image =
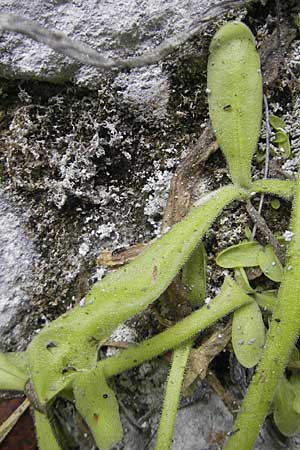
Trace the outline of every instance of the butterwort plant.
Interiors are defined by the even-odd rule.
[[[206,194],[195,203],[186,217],[153,242],[133,261],[96,283],[80,304],[47,325],[35,336],[25,352],[0,354],[0,390],[25,391],[33,409],[39,446],[40,450],[60,450],[63,445],[53,426],[52,415],[54,401],[59,397],[72,401],[91,431],[97,446],[102,450],[108,450],[123,437],[117,400],[108,379],[170,349],[175,349],[170,376],[168,382],[160,429],[156,446],[157,450],[170,449],[177,402],[169,402],[171,397],[178,398],[185,364],[194,338],[198,333],[234,311],[239,311],[241,323],[247,323],[246,318],[259,308],[255,297],[233,278],[226,276],[220,292],[209,304],[205,304],[181,321],[161,333],[109,358],[99,360],[99,350],[117,326],[144,309],[164,292],[182,268],[187,280],[195,278],[188,276],[199,259],[195,254],[203,237],[222,210],[233,201],[247,201],[254,193],[267,193],[294,200],[291,223],[293,238],[289,247],[287,261],[263,352],[249,362],[250,366],[258,362],[257,370],[240,411],[231,436],[225,446],[226,450],[251,449],[267,414],[300,330],[300,303],[297,296],[300,286],[300,182],[273,180],[251,181],[251,162],[258,141],[262,110],[262,81],[259,58],[252,33],[242,22],[228,22],[218,31],[212,40],[208,65],[208,87],[209,112],[215,134],[227,161],[232,183]],[[197,306],[197,289],[194,289],[192,303]]]

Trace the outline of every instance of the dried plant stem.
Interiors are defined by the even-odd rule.
[[[0,14],[0,30],[20,33],[31,38],[36,41],[44,44],[58,52],[64,55],[72,58],[84,64],[104,69],[111,69],[115,68],[119,69],[140,67],[157,63],[189,39],[198,34],[201,29],[205,24],[214,20],[231,9],[239,9],[256,0],[232,0],[230,1],[223,1],[211,5],[195,23],[193,23],[189,30],[177,34],[171,38],[164,41],[156,48],[141,56],[125,59],[113,58],[105,58],[100,53],[89,46],[78,41],[74,41],[65,34],[59,31],[50,30],[32,21],[19,16],[7,13]]]
[[[266,154],[264,172],[264,179],[268,178],[269,169],[270,151],[270,135],[271,131],[270,126],[270,119],[269,108],[267,99],[266,95],[263,96],[264,102],[265,111],[266,123]],[[258,210],[258,215],[260,216],[262,211],[264,199],[264,193],[262,193],[260,199]],[[256,238],[255,237],[258,225],[257,220],[256,222],[255,220],[254,225],[252,232],[252,239]],[[271,244],[273,245],[272,241],[271,239]]]
[[[6,437],[14,427],[20,418],[30,405],[29,399],[25,399],[17,409],[1,424],[0,429],[0,443],[2,443]]]

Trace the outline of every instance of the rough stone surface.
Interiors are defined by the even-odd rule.
[[[0,299],[0,324],[1,346],[2,351],[8,348],[11,340],[16,341],[21,341],[26,333],[26,323],[28,319],[28,314],[31,308],[31,287],[34,282],[33,277],[33,267],[38,261],[38,256],[22,222],[22,212],[10,201],[9,196],[0,189]]]
[[[16,1],[0,0],[0,8],[2,12],[10,12],[36,21],[49,28],[64,31],[69,37],[82,41],[100,52],[107,57],[123,57],[137,55],[154,48],[164,40],[183,30],[188,30],[197,18],[212,2],[211,0],[193,1],[168,0],[162,1],[125,0],[117,3],[107,0],[99,2],[94,0],[52,1],[51,2],[36,0],[26,4]],[[52,50],[18,34],[3,33],[0,41],[2,50],[0,58],[0,76],[19,78],[31,78],[60,83],[72,80],[86,86],[97,86],[104,73],[94,68],[82,67],[73,60],[58,55]],[[167,81],[160,66],[137,69],[127,74],[122,73],[116,76],[114,83],[116,89],[122,90],[124,96],[133,101],[148,106],[158,104],[154,109],[166,106],[168,98],[166,87]]]

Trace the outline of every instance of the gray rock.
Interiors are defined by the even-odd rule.
[[[212,4],[212,0],[192,1],[168,0],[140,1],[124,0],[118,3],[108,0],[97,2],[93,0],[54,1],[34,0],[29,3],[15,1],[0,0],[0,6],[1,12],[9,12],[36,21],[43,26],[65,32],[71,38],[79,40],[97,50],[106,57],[123,57],[139,55],[156,47],[164,40],[169,38],[180,32],[188,30],[201,14]],[[59,55],[47,47],[19,34],[13,33],[1,33],[0,76],[16,78],[26,78],[44,80],[60,83],[74,79],[77,83],[92,86],[97,85],[104,75],[98,69],[82,66],[73,60]],[[155,102],[166,103],[165,77],[158,65],[131,71],[129,74],[121,74],[116,77],[115,84],[118,88],[124,90],[124,94],[138,102],[155,104]]]
[[[38,257],[31,240],[27,234],[22,223],[22,212],[12,203],[4,192],[0,189],[0,299],[0,341],[2,350],[8,346],[11,340],[15,342],[17,347],[22,347],[24,332],[28,314],[31,308],[31,290],[34,283],[32,267],[38,262]]]

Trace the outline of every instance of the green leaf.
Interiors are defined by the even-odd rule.
[[[294,388],[284,375],[279,383],[275,393],[274,402],[274,410],[273,414],[275,423],[278,428],[282,434],[289,437],[294,435],[299,432],[300,426],[300,414],[295,411],[292,406],[295,398]]]
[[[282,198],[289,199],[293,198],[296,186],[296,182],[291,180],[280,180],[268,179],[264,179],[253,182],[251,186],[251,190],[255,193],[267,193],[272,194],[278,196]]]
[[[280,154],[283,158],[289,158],[291,154],[291,150],[289,138],[287,134],[283,131],[277,131],[275,135],[275,139],[272,143],[277,144]]]
[[[215,322],[236,309],[253,302],[253,301],[238,285],[234,280],[226,276],[220,291],[210,302],[202,307],[171,327],[149,339],[144,341],[137,345],[125,350],[110,358],[107,358],[98,362],[98,366],[99,370],[103,370],[107,378],[114,376],[139,364],[171,349],[176,348],[210,326]]]
[[[281,204],[279,199],[275,198],[276,199],[272,199],[271,202],[271,207],[276,210],[278,210],[280,208]]]
[[[247,294],[251,294],[255,293],[255,290],[250,286],[248,278],[245,271],[242,267],[238,267],[240,268],[235,269],[234,273],[235,275],[235,279],[237,283]]]
[[[94,285],[81,306],[76,307],[64,314],[44,328],[33,340],[27,349],[28,361],[28,367],[34,390],[39,401],[42,405],[48,402],[59,392],[70,384],[78,371],[95,368],[99,344],[105,341],[119,324],[144,309],[161,295],[184,264],[215,218],[221,212],[225,205],[236,199],[243,198],[248,194],[243,190],[231,185],[208,194],[201,198],[186,217],[168,232],[148,246],[143,253],[126,266],[108,275],[102,280]]]
[[[255,295],[255,299],[260,307],[264,309],[266,309],[270,311],[273,311],[277,298],[277,296],[276,291],[266,291],[262,292],[256,292]]]
[[[195,307],[202,305],[204,301],[206,293],[206,279],[207,261],[207,257],[204,245],[200,243],[193,252],[186,263],[183,268],[182,275],[182,281],[183,285],[187,288],[187,297],[192,306]]]
[[[251,368],[257,364],[261,356],[265,340],[265,328],[260,310],[256,302],[244,306],[234,312],[232,327],[232,343],[235,355],[239,362],[246,368]]]
[[[263,247],[259,243],[255,241],[247,241],[236,245],[231,246],[225,249],[218,254],[216,258],[216,263],[220,266],[224,268],[250,267],[258,266],[257,260],[259,254],[263,251]]]
[[[35,410],[34,414],[36,431],[38,443],[39,450],[62,450],[56,438],[51,425],[49,418],[44,414],[36,410]]]
[[[7,360],[21,371],[25,376],[27,373],[27,357],[26,352],[22,351],[24,352],[19,351],[21,352],[9,352],[5,353],[5,356]]]
[[[26,373],[18,367],[20,362],[14,363],[18,358],[15,353],[9,354],[4,353],[0,353],[0,390],[12,390],[23,391],[28,377]]]
[[[270,115],[269,122],[270,120],[270,125],[276,130],[281,130],[285,128],[286,126],[284,120],[279,117],[275,115]]]
[[[123,433],[119,415],[119,407],[114,393],[109,387],[102,372],[98,369],[97,371],[93,370],[82,374],[78,374],[74,380],[73,387],[76,407],[89,427],[94,437],[97,446],[102,450],[110,450],[112,446],[121,440]]]
[[[251,179],[251,161],[259,138],[262,109],[262,81],[259,57],[256,49],[254,37],[248,27],[240,22],[229,22],[224,25],[215,35],[211,43],[208,64],[208,92],[209,112],[215,134],[227,161],[233,182],[245,187],[249,187]]]
[[[294,393],[294,397],[293,404],[292,404],[294,411],[300,415],[300,378],[299,374],[292,374],[291,379],[290,377],[290,382],[292,386]],[[299,424],[299,429],[300,427],[300,422]]]
[[[275,135],[275,138],[273,142],[277,144],[285,143],[287,139],[287,135],[284,131],[280,130],[281,131],[277,131]]]
[[[281,282],[283,275],[283,268],[277,256],[276,256],[272,247],[269,243],[268,245],[263,248],[263,251],[258,254],[257,262],[265,276],[266,276],[273,281],[277,282]]]

